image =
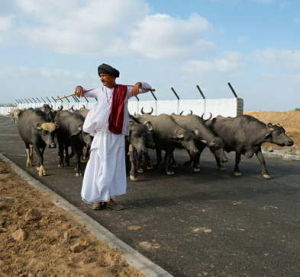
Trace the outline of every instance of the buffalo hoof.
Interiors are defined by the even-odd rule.
[[[262,177],[265,179],[271,179],[272,177],[268,174],[262,174]]]
[[[200,168],[193,168],[193,172],[198,173],[196,172],[200,172]]]
[[[130,175],[129,178],[131,181],[138,181],[138,178],[136,176]]]
[[[38,175],[42,177],[42,176],[46,176],[46,172],[44,166],[40,165],[42,166],[36,168],[38,172]]]
[[[153,169],[153,165],[147,165],[147,170],[149,170]]]
[[[221,171],[226,171],[226,168],[224,167],[219,167],[218,170]]]
[[[136,171],[139,173],[144,173],[144,170],[141,168],[140,168]]]
[[[242,173],[240,172],[234,172],[233,175],[237,177],[242,175]]]
[[[173,171],[166,171],[166,174],[169,176],[174,175],[176,173]]]
[[[78,176],[82,176],[82,173],[76,172],[75,176],[78,177]]]

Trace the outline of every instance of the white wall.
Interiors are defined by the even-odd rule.
[[[10,111],[16,108],[17,107],[0,107],[0,115],[8,115]]]
[[[198,99],[174,100],[146,101],[130,100],[128,105],[130,114],[139,113],[144,106],[144,112],[149,112],[153,106],[155,116],[162,113],[172,114],[170,113],[179,113],[184,110],[184,114],[190,113],[190,111],[201,116],[204,112],[204,117],[208,117],[211,112],[213,117],[218,116],[218,115],[235,117],[235,116],[243,114],[243,99],[239,98],[228,98],[224,99]],[[80,103],[72,102],[62,102],[52,103],[54,109],[58,109],[62,105],[66,110],[73,106],[75,110],[81,108],[83,105],[87,108],[91,108],[95,104],[95,100],[88,102],[78,102]],[[27,104],[19,104],[17,108],[23,109],[33,107],[41,107],[44,103],[29,103]],[[0,114],[7,115],[9,111],[16,107],[0,107]]]
[[[179,113],[182,111],[186,114],[190,113],[192,110],[194,114],[201,115],[204,113],[204,116],[207,116],[211,112],[213,117],[218,116],[218,115],[235,117],[235,116],[243,114],[243,99],[239,98],[228,98],[226,99],[197,99],[175,100],[171,100],[149,101],[139,101],[133,100],[129,101],[129,110],[132,114],[136,113],[140,113],[141,109],[144,108],[144,112],[150,112],[152,106],[154,110],[153,114],[157,115],[163,113],[169,114],[174,113]]]

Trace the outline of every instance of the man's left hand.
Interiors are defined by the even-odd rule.
[[[142,86],[142,83],[141,82],[137,82],[132,88],[132,96],[135,96],[139,94],[139,90]]]

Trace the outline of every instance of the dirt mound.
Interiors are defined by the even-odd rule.
[[[300,111],[294,111],[278,111],[258,112],[254,112],[250,111],[244,112],[244,114],[248,114],[253,116],[258,119],[266,123],[280,124],[281,125],[285,128],[287,135],[291,137],[294,140],[295,144],[293,147],[288,147],[293,151],[300,150]]]
[[[128,265],[119,251],[111,249],[103,243],[100,242],[89,233],[84,227],[78,223],[62,210],[58,208],[47,199],[47,195],[40,192],[33,188],[15,174],[7,164],[0,161],[0,269],[0,276],[22,276],[26,277],[35,276],[95,276],[108,277],[119,276],[124,277],[126,276],[143,277],[144,275]]]

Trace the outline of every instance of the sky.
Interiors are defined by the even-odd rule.
[[[195,86],[199,85],[207,98],[229,98],[233,96],[227,84],[229,81],[240,97],[244,99],[244,109],[261,111],[276,110],[290,110],[300,107],[300,1],[296,0],[163,0],[53,0],[49,1],[35,0],[0,0],[0,103],[9,103],[21,98],[66,95],[72,93],[76,84],[91,88],[101,85],[97,73],[97,66],[102,63],[110,64],[121,72],[118,82],[124,84],[133,84],[138,81],[146,81],[156,89],[155,93],[158,99],[176,99],[170,88],[173,86],[182,99],[201,98]],[[150,100],[153,96],[145,94],[140,96],[140,100]]]

